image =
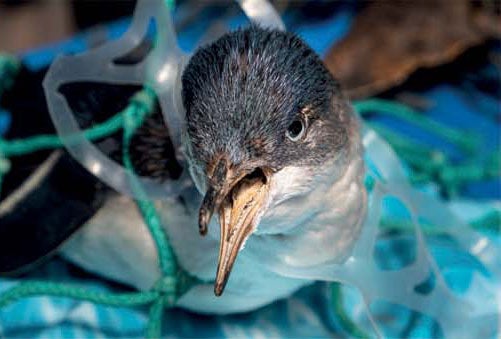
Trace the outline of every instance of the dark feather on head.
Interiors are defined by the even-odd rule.
[[[189,61],[182,78],[182,96],[187,115],[187,129],[195,161],[206,166],[216,155],[225,153],[231,163],[250,167],[267,166],[277,170],[291,164],[298,166],[319,164],[346,145],[348,137],[347,125],[349,106],[342,96],[338,84],[312,49],[294,34],[252,26],[225,35],[213,43],[198,50]],[[299,119],[305,122],[307,130],[304,139],[295,142],[286,136],[287,128]]]

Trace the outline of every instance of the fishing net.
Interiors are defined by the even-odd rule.
[[[412,184],[434,181],[446,194],[453,195],[462,183],[469,180],[499,175],[499,162],[493,161],[486,166],[453,166],[444,154],[409,140],[369,120],[363,124],[363,142],[367,169],[366,186],[369,192],[369,204],[365,223],[348,259],[342,263],[295,267],[282,258],[270,258],[259,250],[258,240],[249,242],[246,247],[248,256],[282,278],[299,279],[309,282],[316,280],[332,282],[332,310],[352,336],[395,337],[402,333],[394,318],[401,315],[427,322],[432,330],[429,335],[441,337],[494,337],[500,333],[501,277],[501,247],[499,242],[456,217],[450,206],[438,197],[416,189]],[[135,200],[155,243],[161,275],[155,285],[147,291],[116,294],[98,292],[78,286],[54,282],[36,281],[23,282],[0,295],[0,308],[22,298],[42,294],[80,299],[113,306],[149,305],[148,337],[159,337],[161,333],[161,318],[165,307],[175,307],[178,299],[192,287],[205,283],[193,277],[180,266],[163,229],[166,220],[160,216],[153,201],[178,196],[192,183],[187,170],[177,179],[168,179],[161,183],[134,173],[128,150],[134,132],[151,112],[154,101],[158,100],[174,146],[177,159],[186,169],[181,141],[184,128],[184,112],[180,99],[180,76],[188,57],[178,46],[169,8],[172,4],[159,1],[139,1],[129,30],[121,38],[84,53],[72,56],[60,56],[53,62],[43,84],[52,120],[58,135],[45,135],[23,140],[0,140],[0,176],[8,171],[8,158],[42,149],[63,147],[88,170],[111,187]],[[62,85],[82,81],[140,85],[145,88],[132,97],[127,108],[105,121],[84,130],[80,127],[66,99],[59,91]],[[433,132],[465,149],[474,148],[475,142],[456,131],[422,116],[405,106],[392,102],[374,99],[355,103],[354,108],[362,118],[374,112],[391,115]],[[443,246],[475,263],[469,273],[467,286],[459,289],[451,283],[456,275],[465,273],[442,263],[429,246],[438,242]],[[268,2],[244,0],[239,2],[242,9],[252,21],[265,26],[284,29],[282,21]],[[92,143],[119,130],[123,131],[122,163],[117,163]],[[152,24],[155,37],[153,50],[135,64],[119,64],[117,60],[136,48],[151,31]],[[478,228],[498,231],[499,212],[493,211],[477,222]],[[364,312],[349,313],[341,306],[343,295],[364,306]],[[17,63],[4,57],[5,83],[13,82]],[[393,247],[404,247],[407,251],[389,251]],[[400,159],[410,165],[405,168]]]

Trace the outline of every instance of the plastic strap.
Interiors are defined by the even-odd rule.
[[[171,14],[163,0],[141,0],[137,5],[130,28],[120,39],[109,42],[97,48],[75,56],[58,57],[51,66],[43,83],[50,114],[57,132],[68,152],[88,170],[104,182],[116,190],[129,196],[136,197],[128,178],[128,171],[103,153],[85,137],[63,95],[58,90],[64,84],[75,82],[90,81],[118,84],[132,84],[147,85],[153,89],[157,96],[174,145],[177,159],[185,169],[179,180],[167,180],[159,185],[157,181],[140,176],[139,180],[147,195],[152,199],[164,198],[178,194],[187,187],[193,184],[184,162],[182,148],[182,134],[185,129],[185,116],[181,101],[181,70],[189,57],[179,50]],[[254,21],[267,26],[283,28],[283,24],[278,15],[266,0],[245,0],[239,2],[246,14]],[[133,50],[143,41],[152,20],[156,23],[157,31],[157,38],[155,47],[145,59],[134,65],[117,65],[113,61]]]
[[[273,28],[285,31],[285,26],[279,15],[275,10],[271,3],[266,0],[237,0],[237,1],[248,18],[252,21],[264,27]]]

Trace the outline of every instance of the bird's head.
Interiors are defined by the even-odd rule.
[[[354,124],[349,105],[340,92],[339,86],[317,55],[294,34],[251,27],[225,35],[213,43],[198,50],[189,61],[182,78],[182,97],[187,119],[186,150],[190,171],[199,190],[205,194],[199,213],[200,234],[205,234],[212,215],[218,213],[221,230],[219,258],[215,288],[215,295],[221,295],[236,257],[246,240],[257,228],[262,216],[277,203],[299,196],[307,195],[317,181],[336,180],[336,175],[333,166],[341,167],[345,161],[350,142],[350,131]]]

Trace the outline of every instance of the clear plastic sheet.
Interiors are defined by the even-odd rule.
[[[384,324],[373,314],[374,304],[383,301],[417,311],[432,318],[440,327],[444,336],[449,338],[472,337],[484,337],[500,335],[501,322],[499,315],[501,300],[501,249],[487,238],[473,231],[450,212],[446,204],[412,188],[406,179],[405,171],[389,146],[371,130],[365,130],[363,139],[369,171],[377,177],[369,201],[369,208],[365,223],[351,255],[344,263],[304,267],[294,267],[278,264],[278,260],[270,261],[267,269],[283,277],[311,280],[338,281],[351,285],[360,291],[367,309],[367,315],[375,334],[380,337],[384,336]],[[182,145],[184,125],[184,113],[180,99],[180,77],[184,65],[189,56],[182,53],[178,46],[170,13],[163,1],[139,0],[130,29],[119,39],[87,52],[74,56],[61,56],[54,61],[44,81],[44,87],[51,116],[57,131],[71,155],[96,176],[121,193],[134,197],[127,170],[109,158],[85,138],[65,99],[59,91],[61,85],[73,82],[90,81],[118,84],[147,84],[155,90],[174,143],[178,159],[184,166]],[[393,197],[402,203],[409,213],[413,226],[412,234],[416,245],[415,261],[396,270],[384,270],[376,264],[375,251],[382,203],[385,197]],[[468,291],[459,296],[448,286],[441,271],[427,248],[426,240],[418,224],[423,220],[442,226],[445,233],[454,239],[464,251],[473,255],[483,264],[488,274],[476,273]],[[177,195],[193,184],[186,169],[181,178],[159,184],[147,178],[138,178],[150,199],[163,199]],[[284,25],[271,5],[265,0],[240,0],[243,11],[255,22],[270,27],[284,29]],[[142,42],[152,19],[156,26],[157,36],[155,47],[145,59],[134,65],[120,65],[113,62],[132,50]],[[431,273],[435,278],[434,286],[424,294],[415,288],[430,278]]]

